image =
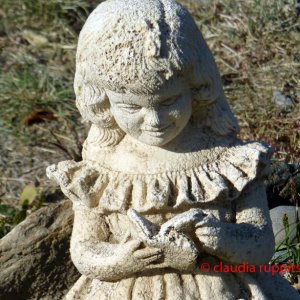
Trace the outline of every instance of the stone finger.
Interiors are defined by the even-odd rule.
[[[162,250],[160,249],[154,249],[144,248],[146,249],[137,250],[134,254],[135,257],[139,259],[149,258],[149,257],[161,254],[162,252]]]

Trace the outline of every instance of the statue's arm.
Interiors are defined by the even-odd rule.
[[[253,183],[247,187],[238,199],[236,199],[236,223],[223,223],[213,218],[205,224],[201,225],[196,231],[197,236],[202,243],[205,251],[218,257],[226,261],[239,264],[245,262],[252,264],[263,264],[268,262],[271,258],[274,252],[274,239],[267,201],[265,189],[262,181],[258,181]]]
[[[161,250],[152,248],[145,248],[141,249],[141,242],[136,240],[131,241],[118,244],[109,243],[108,240],[110,232],[104,217],[83,206],[74,209],[75,213],[74,225],[71,240],[71,257],[74,264],[81,273],[91,278],[96,278],[105,281],[116,281],[128,277],[137,272],[144,270],[150,264],[160,258],[161,254]]]
[[[144,247],[141,241],[136,240],[120,243],[110,243],[109,240],[110,231],[105,221],[105,216],[97,212],[97,202],[99,199],[97,195],[97,188],[93,187],[98,183],[92,179],[98,178],[99,174],[84,169],[84,162],[78,163],[71,161],[65,161],[47,168],[47,174],[49,178],[55,180],[60,186],[64,194],[72,201],[75,214],[73,230],[71,240],[71,256],[75,265],[81,273],[91,278],[95,278],[106,281],[116,281],[141,271],[154,262],[162,258],[162,250],[151,247]]]

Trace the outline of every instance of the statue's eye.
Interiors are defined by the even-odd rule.
[[[141,108],[141,106],[133,104],[119,104],[118,107],[125,111],[133,113],[134,112],[136,112],[140,110]]]
[[[177,101],[178,97],[178,96],[174,96],[174,97],[169,98],[163,102],[162,101],[162,106],[170,106],[172,105]]]

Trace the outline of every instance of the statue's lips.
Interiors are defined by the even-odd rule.
[[[164,127],[156,128],[153,127],[151,128],[147,127],[149,128],[143,128],[142,131],[150,135],[156,136],[163,135],[166,131],[171,125],[170,124]]]

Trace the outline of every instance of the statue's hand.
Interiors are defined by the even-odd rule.
[[[195,232],[195,226],[204,219],[207,214],[202,210],[198,208],[193,208],[185,212],[179,214],[172,218],[162,225],[159,232],[160,234],[164,234],[170,230],[170,229],[174,229],[179,232],[187,233],[191,232]]]
[[[222,233],[223,229],[222,222],[219,221],[212,213],[208,213],[206,217],[201,221],[196,224],[196,235],[201,243],[202,243],[203,250],[204,250],[209,253],[214,254],[218,251],[221,250],[222,252],[221,246],[222,242],[221,244],[222,236],[224,239],[224,235]]]
[[[192,209],[173,218],[161,226],[160,231],[157,226],[148,220],[133,209],[129,209],[127,213],[130,220],[135,224],[138,231],[139,237],[147,246],[161,249],[163,252],[163,262],[159,264],[150,264],[147,268],[163,268],[170,267],[178,270],[185,271],[194,270],[196,261],[198,255],[198,251],[196,246],[192,240],[182,232],[188,232],[195,229],[195,224],[201,221],[205,215],[200,209]]]
[[[153,263],[157,262],[161,260],[163,256],[163,252],[161,249],[155,248],[155,246],[151,247],[147,247],[141,248],[143,246],[141,241],[135,240],[131,240],[119,246],[115,254],[114,261],[112,265],[113,267],[118,269],[121,275],[122,272],[126,276],[131,274],[145,270],[147,266]]]
[[[155,266],[157,267],[168,267],[182,271],[191,271],[195,268],[196,264],[196,260],[199,253],[196,246],[192,240],[185,235],[174,230],[170,230],[169,232],[163,235],[159,234],[152,238],[144,241],[145,244],[151,247],[161,248],[163,252],[163,263],[160,265]]]

